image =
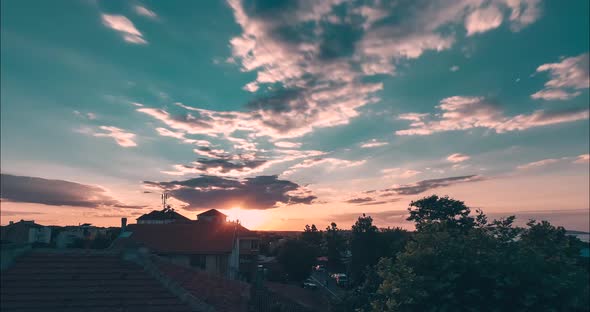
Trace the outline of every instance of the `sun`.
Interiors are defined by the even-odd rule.
[[[238,221],[245,227],[251,230],[256,229],[265,223],[268,219],[268,215],[264,211],[258,210],[253,210],[243,209],[240,207],[233,207],[230,209],[222,210],[228,217],[228,221]]]

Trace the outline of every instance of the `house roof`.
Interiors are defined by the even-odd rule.
[[[29,221],[21,220],[21,221],[1,227],[0,234],[0,239],[3,240],[12,242],[17,243],[24,243],[28,242],[29,236],[29,229],[34,228],[43,228],[43,226],[38,224],[33,221]]]
[[[182,220],[186,221],[190,220],[190,219],[180,214],[173,210],[169,209],[164,209],[162,210],[155,210],[147,214],[145,214],[136,219],[139,221],[140,220]]]
[[[178,283],[183,288],[206,303],[212,306],[219,312],[237,312],[248,311],[248,302],[250,298],[250,285],[244,282],[229,280],[208,272],[187,268],[172,264],[162,260],[154,261],[160,271],[168,277]]]
[[[226,217],[228,216],[215,209],[211,209],[197,215],[198,216],[221,216]]]
[[[205,221],[193,221],[184,223],[156,224],[132,224],[128,226],[127,231],[131,233],[127,239],[118,239],[115,245],[123,245],[131,243],[138,243],[158,253],[206,254],[222,254],[231,252],[236,234],[242,237],[251,237],[256,236],[254,232],[250,231],[239,224],[230,222],[226,223],[213,223]]]
[[[23,256],[13,266],[2,272],[0,292],[0,311],[83,311],[87,312],[110,311],[128,312],[135,311],[174,311],[179,312],[192,311],[190,307],[165,289],[160,283],[136,264],[122,260],[117,254],[109,253],[70,252],[64,253],[41,251],[35,251]]]

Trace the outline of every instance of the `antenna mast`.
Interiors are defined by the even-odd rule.
[[[168,193],[164,192],[161,196],[163,208],[165,211],[167,208],[167,200],[169,196]]]

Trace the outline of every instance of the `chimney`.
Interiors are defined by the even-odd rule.
[[[121,219],[121,232],[125,232],[126,230],[127,220],[128,219],[124,217],[122,218]]]

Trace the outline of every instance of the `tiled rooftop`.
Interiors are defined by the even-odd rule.
[[[201,271],[186,268],[168,263],[164,261],[155,261],[160,271],[170,278],[178,283],[183,288],[206,303],[212,306],[219,312],[242,312],[247,311],[250,294],[250,285],[246,283],[238,281],[225,279],[216,275]]]
[[[171,312],[192,311],[190,307],[169,292],[157,281],[136,264],[122,260],[117,254],[91,252],[73,252],[61,253],[45,252],[32,252],[19,259],[12,267],[2,272],[0,292],[0,310],[25,312],[32,311],[92,312],[101,311],[130,312],[134,311],[143,312]]]

